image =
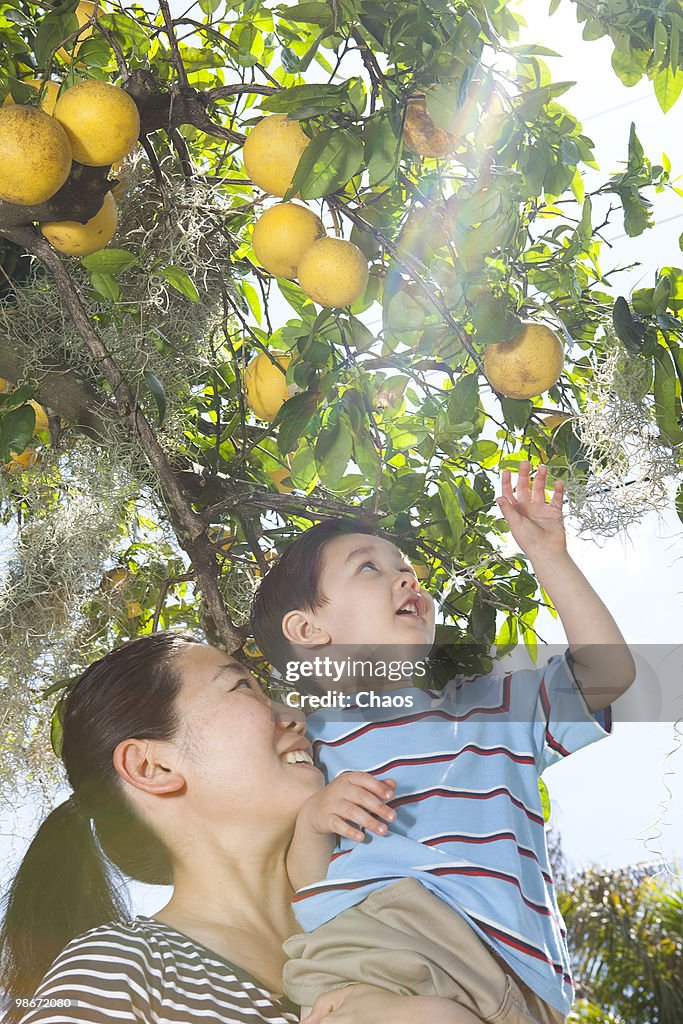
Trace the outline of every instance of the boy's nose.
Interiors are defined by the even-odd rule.
[[[411,589],[416,592],[420,592],[420,582],[413,576],[402,572],[400,579],[400,583],[399,585],[402,590],[406,588]]]

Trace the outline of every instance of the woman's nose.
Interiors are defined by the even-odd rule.
[[[305,713],[299,708],[290,707],[278,701],[272,701],[271,704],[273,716],[276,724],[279,728],[293,731],[300,734],[304,734],[306,723]]]

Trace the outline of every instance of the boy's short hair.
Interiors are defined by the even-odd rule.
[[[287,612],[297,609],[312,611],[326,603],[326,598],[320,587],[324,550],[329,543],[338,537],[353,534],[371,535],[391,539],[371,520],[359,518],[333,518],[320,523],[310,528],[289,544],[261,581],[253,600],[251,616],[251,630],[257,645],[266,658],[280,671],[284,671],[287,663],[295,657],[294,648],[283,632],[282,621]]]

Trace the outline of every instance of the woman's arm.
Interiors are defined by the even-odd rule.
[[[386,1024],[388,1020],[393,1024],[447,1024],[482,1024],[481,1019],[451,1000],[439,997],[401,996],[370,985],[358,984],[345,987],[319,997],[314,1004],[309,1015],[303,1020],[301,1024]]]

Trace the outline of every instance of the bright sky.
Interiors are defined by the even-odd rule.
[[[613,866],[665,856],[683,861],[683,729],[679,739],[672,723],[616,723],[614,735],[548,770],[547,780],[553,804],[552,820],[559,830],[567,857],[577,866],[594,862]],[[611,41],[584,42],[574,16],[575,4],[563,3],[552,18],[546,17],[547,5],[534,0],[522,0],[517,7],[529,22],[522,41],[541,43],[563,54],[562,59],[546,58],[555,80],[575,80],[577,84],[559,100],[583,121],[585,133],[593,139],[601,172],[616,172],[626,157],[631,120],[652,163],[660,161],[663,148],[671,160],[673,174],[683,175],[683,143],[678,106],[663,116],[648,79],[631,89],[624,88],[610,68]],[[631,530],[629,536],[597,543],[569,536],[572,554],[616,618],[627,640],[635,644],[666,645],[667,650],[647,646],[653,662],[679,641],[682,599],[676,563],[683,554],[683,526],[673,510],[661,519],[653,514]],[[639,261],[643,268],[624,274],[618,291],[627,296],[633,287],[652,285],[657,266],[682,264],[678,238],[683,230],[683,201],[675,195],[652,195],[657,226],[634,240],[626,237],[617,220],[604,234],[615,244],[612,255],[603,251],[602,268]],[[547,616],[537,619],[540,634],[550,642],[562,643],[561,626]]]
[[[593,862],[614,866],[661,857],[683,859],[683,745],[672,724],[650,723],[617,723],[614,736],[581,752],[549,770],[547,780],[553,804],[552,821],[560,830],[566,856],[576,867]],[[622,86],[610,68],[611,44],[604,40],[584,44],[574,16],[575,6],[565,1],[553,18],[546,18],[547,5],[536,0],[521,0],[519,8],[530,23],[522,41],[536,41],[565,54],[561,59],[547,58],[555,79],[577,79],[577,85],[559,100],[584,122],[585,132],[597,143],[597,158],[603,172],[617,171],[626,156],[630,123],[633,119],[647,155],[656,163],[663,144],[675,173],[683,173],[683,134],[679,131],[682,99],[666,118],[658,108],[649,80],[630,90]],[[676,563],[683,554],[683,526],[673,511],[660,519],[653,514],[631,530],[629,536],[597,543],[571,535],[569,543],[573,555],[613,613],[630,643],[673,646],[678,639],[683,599],[677,580]],[[683,200],[666,195],[652,197],[658,226],[637,239],[625,238],[617,218],[609,236],[615,244],[612,259],[604,253],[603,266],[641,261],[643,268],[625,275],[620,290],[625,295],[643,279],[651,285],[654,271],[659,264],[681,264],[678,236],[683,229]],[[16,815],[0,815],[0,888],[34,828],[35,807],[23,801]],[[536,621],[541,636],[550,643],[563,643],[561,627],[546,614]],[[156,890],[139,896],[138,905],[145,912],[152,912],[164,903],[164,894]],[[657,648],[650,647],[650,655],[656,659]]]

